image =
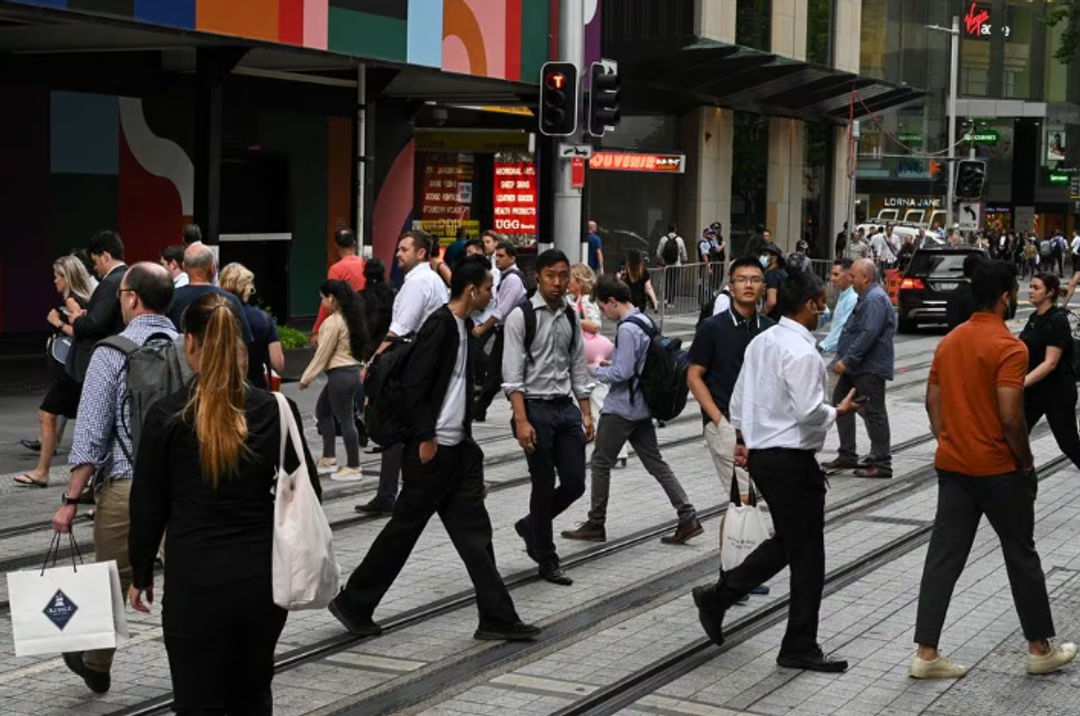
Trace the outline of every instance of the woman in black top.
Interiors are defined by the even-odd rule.
[[[621,276],[622,280],[629,286],[631,293],[631,303],[645,314],[650,304],[653,310],[657,309],[658,304],[649,273],[645,266],[642,254],[637,250],[630,250],[627,254],[625,267]]]
[[[368,359],[386,337],[392,318],[392,312],[395,295],[393,289],[386,283],[385,267],[381,259],[373,258],[367,261],[364,268],[364,273],[366,281],[364,290],[359,292],[364,304],[365,321],[368,331],[368,344],[365,350],[364,360]]]
[[[153,598],[153,565],[162,536],[167,531],[163,628],[177,713],[271,714],[274,649],[287,615],[272,602],[271,563],[275,485],[280,447],[280,416],[275,397],[245,383],[240,322],[224,295],[209,294],[192,303],[184,315],[186,359],[198,375],[189,388],[159,401],[148,412],[139,449],[132,484],[129,550],[134,579],[128,596],[134,609],[145,612]],[[305,443],[303,456],[317,493],[316,469]],[[288,449],[284,469],[291,471],[298,466],[298,457]],[[289,401],[296,421],[300,421],[296,406]]]
[[[269,389],[268,378],[271,370],[280,375],[284,370],[285,365],[283,349],[274,319],[268,313],[248,303],[255,292],[254,273],[242,264],[234,262],[224,266],[219,275],[219,287],[237,296],[242,305],[251,330],[252,342],[248,347],[248,379],[256,388]]]
[[[1028,348],[1029,360],[1028,373],[1025,379],[1024,405],[1028,431],[1045,415],[1059,448],[1080,468],[1080,436],[1078,432],[1076,412],[1077,389],[1071,365],[1073,349],[1071,332],[1065,309],[1055,306],[1060,289],[1060,278],[1053,273],[1041,273],[1034,276],[1030,285],[1030,301],[1035,308],[1020,336]]]

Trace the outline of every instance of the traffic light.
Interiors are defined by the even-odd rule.
[[[578,75],[576,66],[569,62],[547,62],[541,68],[541,94],[539,112],[539,129],[542,134],[550,136],[568,136],[576,133],[578,122],[577,99],[578,93]]]
[[[976,199],[981,198],[986,178],[986,169],[985,162],[980,160],[963,160],[958,162],[955,185],[955,196],[960,199]]]
[[[588,131],[591,135],[599,137],[603,136],[606,130],[613,130],[620,120],[620,84],[617,68],[612,61],[593,62],[590,68],[591,79],[588,118]]]

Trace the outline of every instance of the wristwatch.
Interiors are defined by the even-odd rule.
[[[62,493],[61,497],[62,505],[66,506],[70,505],[74,505],[76,506],[80,504],[80,498],[70,498],[66,493]]]

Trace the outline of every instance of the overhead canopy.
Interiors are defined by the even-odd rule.
[[[619,62],[619,73],[623,82],[624,108],[681,113],[697,106],[712,105],[770,115],[837,124],[845,123],[852,111],[856,118],[921,101],[925,91],[733,44],[697,38],[692,43],[672,49],[648,49],[623,43],[607,48]]]

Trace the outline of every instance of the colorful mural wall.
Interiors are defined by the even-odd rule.
[[[126,18],[146,23],[301,46],[442,69],[451,72],[516,81],[538,82],[539,66],[548,58],[550,21],[554,0],[91,0],[11,0],[18,3]]]

